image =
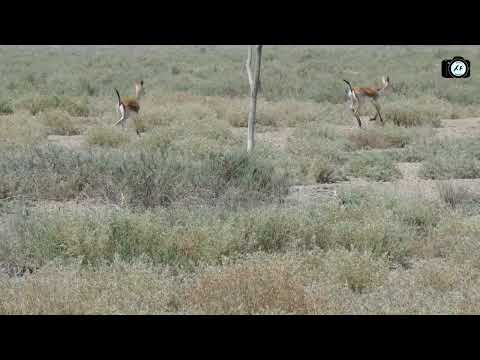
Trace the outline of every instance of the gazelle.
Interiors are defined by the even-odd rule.
[[[114,88],[118,98],[118,102],[117,107],[121,115],[120,120],[113,125],[116,126],[121,123],[125,131],[126,127],[128,118],[133,118],[136,128],[137,135],[140,136],[140,133],[137,126],[136,121],[136,117],[138,116],[140,109],[139,101],[142,96],[145,95],[144,84],[143,79],[139,82],[135,82],[135,93],[136,95],[134,99],[129,98],[125,99],[121,99],[118,89]]]
[[[379,116],[383,125],[384,122],[380,112],[380,106],[377,100],[390,85],[390,80],[388,76],[386,77],[382,77],[382,86],[362,87],[352,88],[351,84],[347,80],[343,80],[348,86],[346,93],[350,100],[350,108],[358,122],[360,129],[362,125],[360,118],[360,114],[359,112],[366,99],[370,99],[372,102],[376,110],[376,114],[374,118],[368,119],[371,121],[375,121]]]

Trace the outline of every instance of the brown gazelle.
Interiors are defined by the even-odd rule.
[[[375,121],[378,115],[383,125],[384,121],[380,112],[380,106],[377,100],[390,85],[390,81],[389,77],[382,77],[382,86],[362,87],[352,88],[351,84],[347,80],[343,80],[348,86],[346,93],[350,100],[350,108],[358,122],[360,129],[362,125],[360,118],[360,110],[363,105],[367,99],[371,100],[375,108],[376,112],[375,117],[368,119],[371,121]]]
[[[139,102],[141,97],[145,95],[144,84],[143,79],[139,82],[135,82],[135,93],[136,95],[134,99],[130,98],[122,99],[117,89],[115,88],[116,93],[118,98],[118,102],[117,107],[121,115],[120,120],[113,126],[117,126],[121,122],[124,130],[126,129],[127,121],[128,119],[133,118],[135,124],[137,135],[140,136],[140,133],[137,126],[136,122],[136,118],[138,115],[140,110],[140,106]]]

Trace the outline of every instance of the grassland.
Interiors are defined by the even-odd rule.
[[[440,61],[460,54],[475,64],[480,62],[479,49],[452,50],[391,47],[364,49],[266,46],[258,111],[257,146],[253,155],[245,154],[248,82],[243,69],[246,54],[242,47],[160,46],[156,47],[28,48],[0,47],[0,72],[4,86],[0,90],[0,314],[459,314],[480,313],[480,149],[476,139],[480,136],[480,79],[473,69],[470,80],[441,79]],[[366,121],[367,129],[358,129],[346,103],[343,77],[359,87],[380,81],[382,75],[390,75],[394,91],[381,100],[386,126]],[[125,96],[133,95],[133,80],[144,79],[146,93],[138,125],[143,135],[138,138],[130,123],[128,132],[110,127],[116,120],[114,86]]]

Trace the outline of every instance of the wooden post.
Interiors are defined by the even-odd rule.
[[[261,61],[262,51],[263,45],[256,45],[256,51],[255,74],[252,73],[253,49],[253,45],[248,46],[248,54],[246,66],[247,72],[250,88],[250,108],[248,122],[248,130],[247,153],[253,151],[255,144],[256,111],[257,105],[257,99],[260,81],[261,69]]]

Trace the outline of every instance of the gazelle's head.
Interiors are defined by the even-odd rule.
[[[145,95],[144,82],[142,79],[141,81],[137,82],[135,82],[135,91],[137,100],[141,98],[141,97]]]

